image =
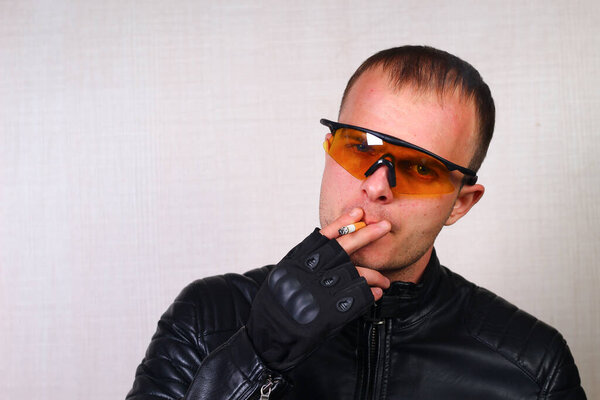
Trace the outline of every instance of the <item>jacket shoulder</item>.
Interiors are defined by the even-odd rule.
[[[242,274],[228,274],[196,280],[184,288],[160,319],[144,358],[136,371],[136,377],[132,388],[127,397],[132,400],[153,398],[172,399],[183,398],[203,360],[215,349],[226,341],[245,324],[254,296],[270,270],[269,266]]]
[[[149,350],[167,348],[174,343],[186,343],[195,348],[200,359],[204,358],[215,348],[224,342],[244,324],[248,318],[252,301],[258,289],[270,270],[270,267],[264,267],[242,274],[228,274],[199,279],[186,286],[176,298],[159,320],[157,330],[151,341]]]
[[[556,329],[536,318],[486,289],[474,286],[467,312],[466,320],[467,328],[473,337],[517,366],[539,385],[542,395],[570,388],[574,385],[579,386],[580,382],[579,375],[572,356],[564,338]]]
[[[175,300],[166,314],[173,313],[173,308],[187,309],[194,314],[178,313],[181,318],[191,321],[198,329],[200,335],[210,335],[211,333],[229,330],[236,330],[246,323],[254,296],[270,271],[272,267],[268,266],[252,270],[243,274],[230,273],[196,280],[185,287]]]

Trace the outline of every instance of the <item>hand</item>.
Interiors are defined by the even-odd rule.
[[[359,249],[380,238],[390,231],[391,225],[389,222],[384,220],[377,223],[368,225],[362,229],[347,235],[340,236],[338,230],[342,227],[360,221],[364,214],[363,210],[359,208],[355,208],[349,213],[343,215],[327,226],[321,229],[321,234],[331,239],[336,239],[343,249],[350,255]],[[390,284],[389,279],[377,271],[372,269],[356,266],[359,275],[365,278],[370,287],[375,300],[379,300],[383,294],[383,290],[389,288]]]
[[[362,277],[351,262],[347,253],[338,241],[325,236],[316,229],[313,233],[288,253],[270,273],[254,298],[246,329],[257,353],[269,368],[282,372],[291,369],[307,357],[322,343],[339,332],[346,324],[365,314],[374,301],[373,291],[366,282],[368,277],[376,292],[387,284],[377,272],[365,270]],[[382,231],[373,226],[366,233],[339,240],[346,246],[353,251],[382,235]],[[340,223],[346,219],[342,218],[336,222]]]

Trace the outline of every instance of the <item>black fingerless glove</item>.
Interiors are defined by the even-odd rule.
[[[279,371],[285,371],[295,366],[313,352],[322,343],[339,332],[344,325],[365,313],[375,300],[364,278],[360,277],[355,267],[350,261],[349,257],[337,241],[321,235],[317,227],[314,232],[287,254],[271,272],[259,290],[253,302],[250,317],[247,323],[247,330],[256,351],[269,368]]]

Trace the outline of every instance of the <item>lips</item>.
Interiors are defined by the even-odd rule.
[[[365,210],[364,215],[362,220],[363,220],[367,225],[377,223],[381,221],[386,219],[386,218],[380,215],[376,215],[369,213],[368,214]]]
[[[377,223],[381,221],[386,218],[377,217],[370,215],[368,215],[365,211],[363,216],[364,217],[360,220],[366,223],[368,225]]]
[[[361,208],[363,211],[363,218],[360,220],[364,222],[368,225],[377,223],[383,220],[390,220],[385,217],[386,216],[375,212],[370,212],[366,211],[364,205],[356,205],[352,207],[351,207],[346,210],[345,209],[345,213],[349,213],[353,208]],[[393,226],[392,229],[393,231]]]
[[[364,218],[363,218],[363,220],[367,225],[374,224],[382,220],[378,219]]]

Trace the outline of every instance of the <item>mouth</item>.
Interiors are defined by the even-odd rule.
[[[363,211],[363,217],[360,221],[364,222],[367,226],[373,224],[375,224],[381,221],[386,220],[391,221],[387,218],[386,218],[385,214],[379,213],[370,212],[366,211],[364,205],[356,205],[351,207],[344,211],[344,213],[348,213],[354,208],[361,208]],[[388,234],[394,231],[394,225]]]
[[[390,220],[384,217],[386,216],[377,216],[367,215],[366,212],[362,220],[368,225],[373,224],[375,224],[384,220],[388,220],[388,221]]]
[[[380,222],[381,220],[382,219],[367,218],[363,218],[363,221],[368,225],[374,224]]]

